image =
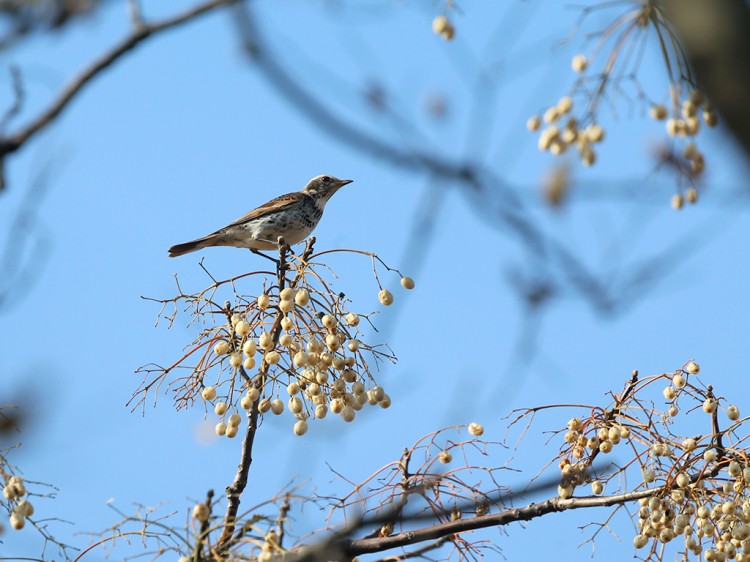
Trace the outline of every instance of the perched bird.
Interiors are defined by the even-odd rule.
[[[353,181],[343,180],[327,175],[321,175],[312,179],[301,191],[282,195],[256,208],[227,226],[207,236],[169,248],[169,257],[175,257],[210,246],[230,246],[255,250],[272,250],[278,248],[277,240],[280,235],[288,245],[294,245],[306,239],[316,227],[322,215],[326,203],[339,188]]]

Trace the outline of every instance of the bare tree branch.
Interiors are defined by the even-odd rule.
[[[161,32],[176,27],[217,9],[234,3],[239,0],[209,0],[172,17],[153,23],[138,23],[131,33],[112,48],[87,66],[64,87],[48,108],[43,111],[30,122],[15,132],[0,138],[0,172],[3,167],[5,156],[16,151],[37,133],[52,123],[86,85],[102,72],[145,40]],[[0,192],[5,186],[4,173],[0,178]]]

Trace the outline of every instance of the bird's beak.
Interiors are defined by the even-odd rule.
[[[339,188],[344,186],[353,182],[353,180],[349,180],[347,179],[345,180],[339,180],[339,182],[337,186]]]

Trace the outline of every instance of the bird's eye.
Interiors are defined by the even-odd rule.
[[[326,175],[327,176],[322,176],[322,181],[327,183],[331,181],[331,177]]]

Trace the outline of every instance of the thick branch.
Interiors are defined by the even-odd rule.
[[[0,164],[5,156],[17,150],[34,135],[49,125],[69,104],[82,89],[94,78],[111,65],[146,39],[158,33],[178,26],[216,9],[236,2],[239,0],[210,0],[174,16],[155,23],[138,23],[130,34],[116,45],[85,68],[64,87],[50,106],[24,127],[12,134],[0,139]],[[4,188],[4,179],[0,177],[0,189]]]
[[[240,498],[247,486],[250,467],[252,463],[252,449],[258,425],[260,398],[253,403],[247,415],[248,419],[247,427],[242,445],[240,461],[232,484],[226,488],[227,506],[222,532],[217,542],[217,550],[220,556],[225,556],[232,544],[232,538],[236,525],[236,519],[240,504]],[[286,244],[282,244],[283,240],[279,239],[280,244],[279,259],[277,266],[277,279],[280,291],[283,287],[286,280],[287,258],[290,249]],[[288,283],[292,287],[296,287],[304,275],[304,266],[312,253],[316,237],[310,237],[300,258],[300,266],[293,279]],[[275,347],[281,334],[281,321],[284,316],[283,312],[279,311],[275,319],[271,331]],[[259,373],[259,377],[255,384],[258,389],[263,390],[270,365],[263,360]],[[241,366],[242,378],[247,378]]]
[[[537,504],[533,503],[521,508],[508,510],[498,513],[451,521],[424,528],[404,532],[391,536],[344,541],[341,549],[352,556],[387,550],[436,539],[458,533],[490,527],[507,525],[514,522],[526,521],[552,513],[575,509],[610,506],[628,503],[660,493],[662,488],[648,489],[602,497],[594,496],[565,499],[557,497]]]

